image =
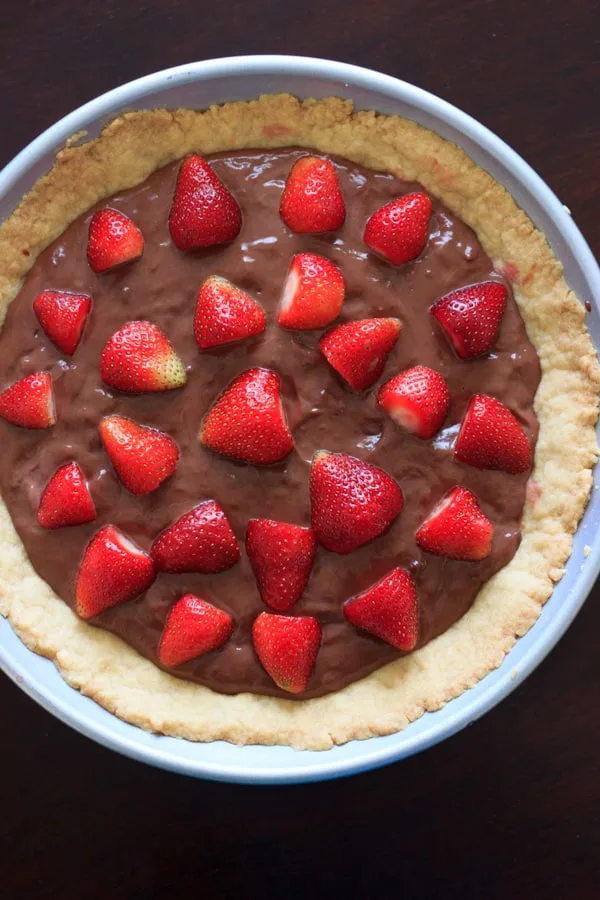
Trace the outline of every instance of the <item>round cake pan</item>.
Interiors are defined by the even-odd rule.
[[[335,96],[353,100],[355,107],[402,115],[429,128],[462,147],[470,157],[504,185],[547,238],[564,267],[566,280],[579,297],[593,303],[588,323],[596,347],[600,342],[600,271],[589,248],[566,209],[539,176],[513,150],[481,124],[448,103],[412,85],[374,71],[327,60],[282,56],[249,56],[197,62],[152,74],[104,94],[62,119],[31,143],[0,174],[0,219],[6,218],[37,179],[51,168],[57,151],[72,134],[84,130],[93,138],[112,117],[127,110],[167,106],[199,108],[227,101],[254,98],[263,93],[289,92],[301,98]],[[437,712],[427,713],[404,730],[393,735],[353,742],[322,752],[296,751],[287,747],[235,746],[222,742],[202,744],[151,734],[125,723],[67,685],[50,661],[32,653],[21,643],[6,620],[0,618],[0,667],[27,693],[54,715],[89,737],[127,756],[181,773],[217,780],[252,783],[288,783],[339,777],[399,760],[441,741],[484,714],[519,685],[555,645],[580,609],[600,570],[600,503],[597,472],[592,497],[575,536],[573,551],[565,573],[534,627],[520,639],[501,665],[472,688]]]

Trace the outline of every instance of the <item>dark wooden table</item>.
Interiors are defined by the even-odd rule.
[[[600,592],[597,588],[567,635],[538,671],[498,708],[459,735],[417,757],[366,775],[331,783],[283,788],[252,788],[199,782],[151,769],[103,749],[59,723],[0,675],[0,895],[7,900],[71,898],[125,900],[153,898],[381,898],[598,898],[600,827]],[[600,5],[592,0],[457,0],[453,2],[336,0],[290,4],[277,0],[203,4],[193,0],[85,0],[0,0],[1,165],[56,119],[101,92],[142,74],[190,60],[245,53],[282,52],[330,57],[379,69],[429,89],[466,110],[502,136],[532,164],[570,208],[596,254],[600,251],[598,200],[600,126],[599,63]]]

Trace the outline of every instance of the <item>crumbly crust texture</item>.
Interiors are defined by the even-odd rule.
[[[226,740],[238,744],[281,744],[311,750],[398,731],[427,711],[437,710],[499,665],[516,640],[534,624],[570,556],[573,535],[588,500],[597,453],[595,435],[600,369],[586,325],[584,306],[568,288],[559,263],[545,239],[504,188],[453,144],[409,120],[368,111],[354,112],[351,102],[335,98],[300,101],[289,95],[267,95],[255,101],[230,103],[203,111],[162,109],[128,113],[112,121],[97,139],[81,144],[79,134],[59,153],[51,173],[40,179],[10,218],[0,226],[0,322],[38,255],[75,219],[99,200],[144,181],[154,170],[192,151],[207,154],[223,150],[301,145],[340,156],[371,169],[389,171],[406,181],[419,181],[474,229],[488,255],[510,280],[529,335],[541,360],[542,378],[535,404],[540,430],[523,522],[522,542],[513,560],[483,587],[470,611],[446,632],[415,653],[395,661],[336,693],[303,702],[250,694],[222,695],[162,672],[118,638],[81,621],[34,571],[4,504],[0,502],[0,609],[29,648],[54,660],[67,682],[124,720],[151,731],[196,741]]]

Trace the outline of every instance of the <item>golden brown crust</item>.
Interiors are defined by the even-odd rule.
[[[540,432],[520,547],[513,560],[482,589],[470,611],[448,631],[422,649],[331,695],[303,702],[247,694],[225,696],[163,673],[116,637],[82,623],[33,570],[4,505],[0,503],[0,609],[29,648],[53,659],[67,681],[120,717],[149,730],[199,741],[222,739],[237,743],[287,744],[312,750],[400,730],[426,710],[436,710],[499,665],[509,649],[535,622],[571,552],[572,537],[588,499],[597,452],[595,437],[600,370],[585,323],[583,306],[566,285],[560,265],[542,235],[504,189],[454,145],[413,122],[372,112],[353,112],[352,103],[334,98],[301,102],[288,95],[270,95],[251,102],[230,103],[203,111],[160,110],[129,113],[111,122],[97,140],[75,146],[74,138],[58,155],[55,166],[23,200],[16,212],[0,227],[0,318],[40,252],[75,219],[98,200],[143,181],[157,168],[191,151],[210,153],[226,149],[304,145],[423,184],[476,231],[486,252],[509,276],[529,334],[540,357],[543,375],[536,401]]]

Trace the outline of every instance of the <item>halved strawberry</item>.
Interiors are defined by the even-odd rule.
[[[450,393],[442,375],[426,366],[415,366],[398,374],[380,388],[377,398],[377,403],[395,422],[422,439],[429,439],[435,435],[442,426],[450,405]]]
[[[531,464],[531,453],[528,438],[514,415],[503,403],[492,397],[477,393],[472,398],[465,414],[455,446],[455,455],[458,460],[476,468],[502,470],[512,474],[519,474],[528,470]]]
[[[256,301],[230,282],[220,276],[211,275],[202,283],[198,296],[194,324],[194,335],[200,349],[207,349],[223,344],[239,341],[262,332],[266,326],[266,316],[264,310]]]
[[[60,467],[51,478],[42,494],[37,515],[38,522],[43,528],[51,529],[88,523],[96,519],[96,510],[84,474],[76,462],[71,462]]]
[[[144,248],[144,239],[141,231],[129,217],[114,209],[108,207],[97,211],[92,217],[89,228],[87,255],[89,264],[93,271],[98,274],[138,259],[142,256]]]
[[[222,508],[216,501],[211,500],[202,502],[180,518],[156,538],[151,549],[151,554],[159,570],[174,573],[196,572],[204,574],[216,574],[233,566],[240,558],[239,547],[229,522]]]
[[[418,604],[416,588],[412,577],[405,569],[395,568],[389,574],[366,590],[348,599],[345,603],[343,609],[345,616],[352,625],[361,628],[401,650],[408,651],[415,647],[418,635]]]
[[[478,561],[490,555],[493,533],[493,525],[481,510],[477,497],[465,487],[456,487],[444,497],[416,532],[416,541],[420,548],[435,555],[461,560]]]
[[[487,353],[493,346],[497,338],[501,320],[505,310],[508,293],[506,287],[498,282],[488,281],[454,290],[438,299],[430,308],[430,312],[443,328],[448,339],[461,359],[468,359]]]
[[[315,453],[312,463],[310,490],[312,526],[320,543],[329,550],[342,554],[347,554],[383,533],[403,508],[403,494],[395,480],[382,469],[342,453],[333,453],[322,450]]]
[[[316,618],[308,616],[298,617],[290,617],[263,612],[254,621],[252,632],[254,646],[259,659],[263,667],[279,688],[294,694],[300,693],[306,690],[321,642],[321,627]]]
[[[158,659],[163,666],[176,667],[207,652],[220,648],[230,637],[233,627],[232,617],[223,610],[200,598],[191,594],[186,594],[175,603],[168,615],[158,649]]]
[[[169,226],[172,239],[177,248],[184,251],[197,248],[205,248],[233,241],[239,233],[242,225],[242,216],[240,208],[234,197],[217,176],[207,161],[197,154],[193,154],[183,161],[179,170],[174,196],[169,218]]]
[[[13,424],[23,427],[35,429],[44,429],[53,426],[56,422],[53,388],[51,375],[43,372],[37,372],[22,379],[0,393],[0,416]]]
[[[98,531],[86,548],[79,572],[76,587],[76,612],[82,618],[89,619],[116,605],[129,601],[146,591],[155,579],[155,566],[150,556],[115,526],[109,524]]]
[[[290,329],[307,330],[323,328],[337,317],[343,305],[345,293],[345,283],[341,272],[335,264],[326,258],[314,253],[300,253],[293,258],[284,286],[277,321],[280,326]]]
[[[76,294],[63,291],[45,290],[36,297],[33,305],[35,313],[43,329],[58,349],[71,356],[79,345],[85,324],[91,308],[92,298],[86,294]]]
[[[432,205],[428,196],[420,192],[407,194],[388,203],[374,212],[366,224],[364,235],[364,242],[372,250],[386,258],[396,266],[414,260],[425,248],[427,242]]]
[[[312,529],[267,519],[257,519],[249,520],[246,536],[246,548],[257,582],[262,601],[271,608],[278,611],[287,611],[300,599],[310,576],[316,552],[316,539]]]
[[[290,453],[294,446],[292,436],[285,420],[280,393],[280,378],[274,371],[262,368],[251,368],[235,378],[215,402],[204,418],[199,435],[200,442],[213,451],[229,457],[257,464],[270,464],[280,460]]]
[[[342,227],[346,213],[344,201],[339,185],[334,165],[330,161],[312,156],[306,156],[297,160],[289,173],[280,203],[280,215],[290,230],[296,233],[314,233],[334,231]]]
[[[166,434],[154,428],[141,425],[126,417],[115,415],[103,418],[99,426],[101,438],[117,474],[126,489],[136,495],[143,495],[155,490],[175,471],[179,458],[179,450],[174,440]]]
[[[127,322],[109,339],[103,350],[100,365],[101,376],[104,382],[111,387],[126,392],[150,392],[177,389],[186,383],[186,373],[182,362],[168,339],[157,325],[141,320]]]
[[[389,354],[397,342],[401,329],[401,321],[395,318],[374,318],[344,323],[330,330],[320,339],[319,347],[329,363],[354,390],[362,391],[374,384],[382,374]]]

